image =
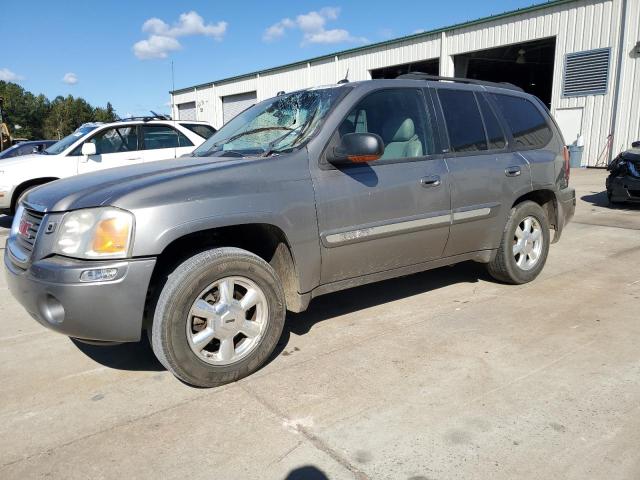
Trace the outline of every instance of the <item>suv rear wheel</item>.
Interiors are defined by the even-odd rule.
[[[488,272],[497,280],[512,284],[521,284],[529,282],[536,278],[544,267],[548,253],[550,241],[550,229],[547,217],[540,205],[531,201],[525,201],[512,208],[504,230],[500,246],[495,257],[488,265]]]
[[[218,248],[198,254],[185,261],[170,274],[157,302],[151,333],[152,348],[161,363],[177,377],[187,383],[202,387],[213,387],[238,380],[256,371],[271,355],[281,335],[286,313],[283,291],[276,274],[268,263],[252,253],[236,248]]]

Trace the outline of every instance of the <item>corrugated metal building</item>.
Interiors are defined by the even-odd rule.
[[[335,83],[347,75],[350,81],[395,77],[399,74],[413,71],[452,76],[511,82],[540,97],[550,108],[561,128],[568,143],[574,142],[580,134],[584,142],[583,166],[605,165],[609,159],[608,141],[613,153],[628,148],[631,142],[640,139],[640,0],[555,0],[547,3],[470,22],[326,55],[274,68],[258,71],[177,90],[171,93],[173,117],[206,120],[218,127],[251,104],[276,95],[280,91],[291,91],[308,87]]]

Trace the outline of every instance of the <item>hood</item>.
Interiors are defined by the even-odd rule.
[[[265,164],[274,157],[249,159],[228,157],[206,158],[189,157],[114,168],[62,179],[35,189],[27,194],[24,201],[38,206],[49,212],[64,211],[109,205],[129,209],[160,205],[180,199],[211,196],[213,184],[224,184],[229,188],[238,188],[238,183],[250,183],[249,170],[255,175],[260,175],[260,170],[268,168]]]

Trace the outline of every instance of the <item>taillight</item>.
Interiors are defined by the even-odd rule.
[[[565,176],[567,183],[568,184],[570,176],[570,154],[569,150],[567,146],[564,146],[563,148],[564,168],[565,172]]]

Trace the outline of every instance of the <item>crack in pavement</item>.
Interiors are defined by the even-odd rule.
[[[295,430],[302,434],[307,441],[314,447],[327,455],[343,467],[353,474],[356,480],[369,480],[370,477],[357,467],[308,428],[298,423]],[[237,382],[240,387],[257,401],[271,413],[282,420],[283,423],[293,423],[291,419],[278,408],[263,397],[254,390],[249,387],[246,381]]]

